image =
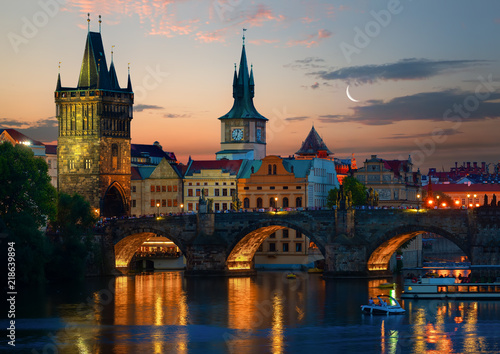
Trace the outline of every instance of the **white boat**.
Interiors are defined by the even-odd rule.
[[[391,315],[404,314],[405,311],[400,305],[396,299],[388,295],[380,295],[376,297],[379,299],[379,304],[373,303],[375,304],[364,305],[360,306],[363,313],[369,314],[380,315],[378,314],[385,315]],[[388,305],[392,302],[395,305]]]
[[[500,299],[500,279],[498,279],[492,283],[465,283],[459,282],[453,278],[420,278],[417,280],[406,280],[401,298],[426,299],[440,298],[457,299]]]

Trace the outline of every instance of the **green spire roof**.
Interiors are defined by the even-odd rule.
[[[96,32],[88,32],[86,44],[77,89],[90,89],[99,87],[103,89],[110,88],[109,77],[106,60],[104,52],[101,34]]]
[[[247,118],[255,118],[264,120],[268,120],[257,111],[253,104],[254,90],[253,68],[250,76],[249,73],[245,49],[245,45],[243,44],[238,75],[235,70],[233,81],[233,92],[234,104],[230,111],[218,119]]]

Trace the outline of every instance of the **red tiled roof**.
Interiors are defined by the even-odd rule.
[[[446,193],[451,192],[462,192],[469,193],[480,192],[500,192],[500,184],[496,184],[491,183],[487,184],[471,184],[470,186],[467,184],[457,184],[452,183],[448,184],[432,184],[432,191],[438,191]],[[428,189],[428,185],[423,187],[424,191]]]
[[[138,169],[137,167],[132,166],[131,169],[131,180],[140,180],[142,179]]]
[[[18,144],[24,142],[28,141],[33,145],[44,145],[42,142],[32,139],[20,132],[14,129],[9,128],[7,129],[3,129],[0,131],[0,135],[3,131],[6,131]]]
[[[188,168],[185,174],[186,176],[190,176],[194,173],[203,170],[208,170],[212,169],[223,170],[230,173],[232,175],[237,175],[242,163],[242,160],[230,160],[223,159],[219,160],[206,160],[192,161]]]

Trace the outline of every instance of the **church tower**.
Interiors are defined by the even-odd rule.
[[[233,80],[233,93],[234,103],[230,111],[218,119],[221,121],[221,151],[216,153],[217,159],[226,158],[230,160],[247,159],[263,159],[266,155],[266,124],[268,119],[258,113],[253,103],[254,91],[255,83],[254,85],[253,68],[251,68],[249,74],[245,48],[245,36],[243,36],[243,41],[242,52],[238,71],[235,69]]]
[[[59,72],[55,92],[56,114],[58,121],[58,185],[60,191],[70,194],[77,193],[83,196],[98,214],[104,216],[120,216],[129,214],[131,179],[130,154],[131,150],[130,125],[133,115],[133,104],[134,98],[129,71],[127,88],[120,88],[113,61],[113,52],[111,52],[111,63],[108,71],[100,30],[101,22],[99,15],[99,32],[88,31],[79,79],[77,87],[62,87]]]

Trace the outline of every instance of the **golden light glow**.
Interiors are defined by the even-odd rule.
[[[235,262],[231,263],[228,263],[228,269],[231,270],[250,270],[251,268],[251,266],[249,262]]]
[[[479,207],[481,205],[478,203],[476,203],[476,207]]]
[[[442,207],[446,207],[447,205],[444,201],[442,204]]]
[[[283,322],[283,301],[280,295],[275,294],[273,298],[273,305],[272,328],[272,333],[271,331],[272,339],[272,354],[281,354],[284,352],[283,341],[283,327],[284,329]]]
[[[455,204],[458,205],[459,205],[459,200],[455,200]]]
[[[433,204],[433,200],[428,200],[428,204],[431,205]]]

